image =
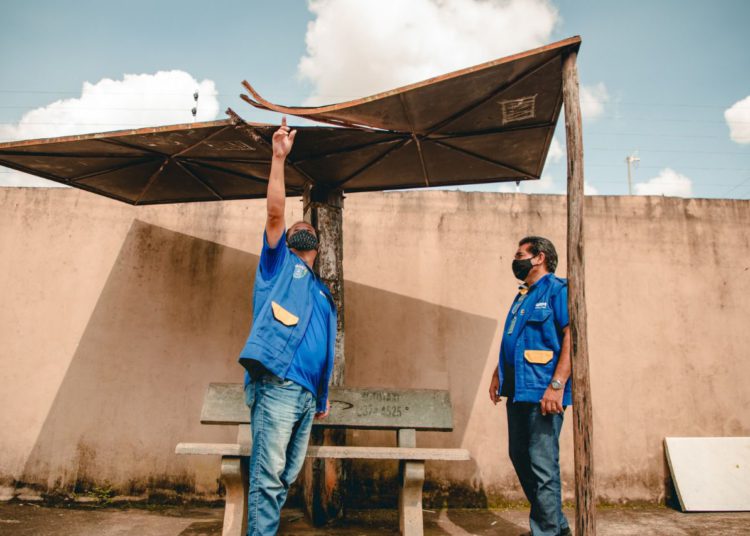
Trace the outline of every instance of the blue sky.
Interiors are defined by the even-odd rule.
[[[0,9],[0,136],[3,140],[99,131],[191,121],[192,91],[200,86],[199,119],[221,118],[228,105],[251,121],[279,121],[276,115],[258,112],[238,99],[241,79],[248,79],[267,99],[284,104],[325,103],[355,98],[573,35],[584,38],[579,60],[581,84],[588,100],[584,104],[585,175],[589,193],[620,195],[628,193],[625,157],[637,149],[640,162],[634,171],[635,193],[750,199],[750,38],[747,30],[750,2],[741,0],[693,1],[643,1],[521,0],[485,2],[476,0],[339,0],[254,2],[233,0],[207,2],[161,0],[97,1],[4,0]],[[522,184],[521,191],[532,193],[563,193],[566,167],[559,151],[552,151],[542,181]],[[0,184],[43,184],[1,169]],[[483,190],[515,191],[515,185],[483,186]],[[561,123],[555,143],[565,141]],[[725,112],[733,107],[731,131]],[[84,81],[91,85],[82,96]],[[124,80],[126,74],[144,76]]]

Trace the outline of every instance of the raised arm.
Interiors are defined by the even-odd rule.
[[[272,144],[273,152],[267,194],[267,210],[266,233],[269,246],[275,248],[282,236],[285,226],[284,216],[285,212],[285,185],[284,170],[285,160],[292,148],[296,134],[296,130],[290,132],[285,117],[283,117],[281,126],[273,135]]]

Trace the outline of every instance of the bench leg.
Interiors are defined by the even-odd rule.
[[[401,482],[399,500],[399,508],[400,530],[402,536],[423,536],[423,524],[422,495],[424,479],[424,461],[402,461],[400,464],[400,476]]]
[[[225,489],[226,497],[222,536],[245,536],[247,529],[247,508],[248,478],[247,459],[243,457],[229,456],[223,456],[221,464],[221,479]]]

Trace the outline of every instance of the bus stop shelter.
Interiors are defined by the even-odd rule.
[[[592,412],[589,381],[586,321],[583,221],[583,151],[578,78],[576,62],[581,38],[572,38],[361,99],[333,105],[311,108],[281,106],[267,101],[246,81],[241,98],[256,107],[312,120],[322,125],[300,127],[285,169],[287,195],[303,197],[305,219],[318,228],[321,244],[317,264],[318,273],[330,288],[340,312],[332,385],[341,385],[345,376],[342,224],[345,193],[531,180],[540,179],[558,119],[564,106],[568,173],[567,199],[568,207],[567,266],[573,371],[574,462],[576,495],[576,535],[595,534]],[[271,157],[271,136],[278,126],[247,122],[229,108],[226,120],[180,125],[0,143],[0,165],[134,205],[216,201],[265,197]],[[340,509],[331,490],[307,478],[306,483],[327,512]],[[326,432],[332,435],[317,441],[343,441],[339,432]]]

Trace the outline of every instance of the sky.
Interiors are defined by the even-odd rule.
[[[245,78],[269,101],[289,105],[320,105],[354,99],[577,35],[583,39],[578,61],[583,117],[586,194],[593,195],[628,195],[626,156],[632,156],[632,194],[750,200],[750,0],[630,0],[277,0],[273,1],[113,0],[0,0],[0,142],[190,122],[194,91],[198,93],[196,121],[223,119],[229,106],[247,120],[278,123],[279,115],[254,109],[238,98]],[[541,180],[461,188],[491,191],[561,194],[565,192],[564,125],[560,120]],[[0,186],[57,186],[51,182],[0,167]]]

